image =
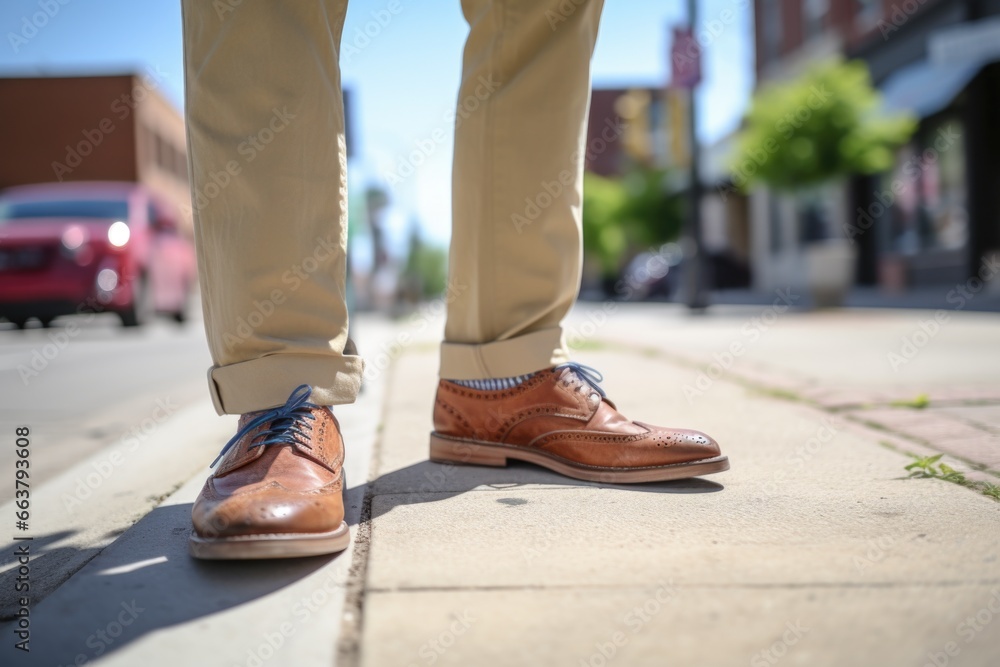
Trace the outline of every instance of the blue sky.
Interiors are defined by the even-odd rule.
[[[343,81],[352,90],[357,159],[353,162],[352,187],[379,180],[398,158],[437,128],[448,128],[443,119],[457,96],[461,54],[466,29],[458,0],[399,0],[403,9],[366,45],[342,63]],[[180,107],[183,100],[180,0],[61,0],[4,0],[0,7],[0,73],[62,74],[154,69],[163,75],[162,91]],[[668,26],[684,20],[685,0],[607,0],[593,66],[595,87],[626,85],[662,85],[668,78]],[[700,0],[702,27],[707,30],[705,79],[701,95],[701,136],[709,142],[723,136],[738,124],[753,84],[752,3],[745,0]],[[451,142],[442,143],[414,175],[393,191],[394,203],[390,223],[399,244],[410,221],[418,220],[428,240],[445,244],[450,227],[449,198]],[[345,44],[353,39],[390,0],[351,0],[344,35]],[[39,2],[59,9],[36,34],[24,31],[24,21],[40,11]],[[32,36],[12,44],[11,34]]]

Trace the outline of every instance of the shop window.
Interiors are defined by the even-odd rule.
[[[769,246],[772,254],[777,254],[783,249],[783,231],[781,209],[777,193],[773,191],[767,191],[767,200],[769,231]]]
[[[950,250],[964,248],[968,240],[967,188],[965,170],[965,150],[962,138],[962,124],[954,118],[947,118],[924,126],[917,139],[898,153],[894,170],[882,179],[881,190],[875,197],[888,208],[887,241],[888,247],[892,252],[909,255],[938,250]]]
[[[860,27],[864,28],[868,28],[876,24],[883,15],[883,0],[856,0],[857,12],[857,21]]]
[[[760,21],[761,31],[760,39],[762,46],[762,54],[765,61],[776,60],[781,54],[781,47],[783,39],[782,13],[781,0],[762,0],[760,5],[761,9],[761,17]]]
[[[812,38],[821,35],[825,28],[827,14],[829,13],[830,5],[829,0],[803,0],[803,8],[804,32],[806,39]]]

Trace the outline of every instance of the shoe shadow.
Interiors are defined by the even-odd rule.
[[[352,506],[363,501],[364,496],[371,490],[371,496],[379,496],[379,502],[373,504],[371,519],[377,518],[389,512],[395,507],[443,500],[477,489],[489,488],[510,490],[529,486],[613,489],[639,493],[686,494],[719,492],[725,488],[722,484],[702,478],[690,478],[676,481],[633,484],[618,484],[573,480],[543,468],[526,463],[510,461],[506,467],[496,468],[435,463],[430,461],[423,461],[382,475],[370,482],[348,490],[347,498]]]
[[[265,561],[197,561],[187,554],[187,542],[190,531],[191,503],[157,507],[142,519],[67,582],[41,602],[33,601],[30,617],[30,655],[12,649],[15,640],[5,642],[0,652],[0,664],[81,664],[108,655],[153,632],[217,614],[280,590],[337,560],[350,559],[344,555]],[[32,576],[43,577],[46,564],[54,564],[50,552],[41,551],[31,562]],[[3,580],[17,569],[0,576],[6,618],[10,618],[12,584]],[[15,638],[17,619],[3,621],[3,635]],[[6,546],[3,553],[11,552],[14,546]]]
[[[39,591],[34,591],[30,617],[31,649],[29,664],[77,664],[107,656],[154,632],[207,619],[250,603],[292,585],[322,569],[337,567],[346,575],[351,560],[350,551],[330,556],[254,561],[199,561],[187,555],[191,503],[158,506],[102,551],[93,548],[91,557],[101,556],[75,573],[70,581],[39,602]],[[722,484],[700,479],[626,486],[573,481],[527,464],[512,463],[508,468],[484,468],[448,465],[422,461],[345,490],[346,521],[354,527],[403,505],[434,502],[485,487],[508,489],[531,485],[619,488],[642,493],[707,493],[722,490]],[[44,581],[44,571],[69,555],[71,548],[57,546],[70,535],[61,533],[35,537],[31,544],[31,575]],[[5,619],[0,625],[3,636],[16,637],[18,601],[14,592],[17,567],[0,574],[0,593]],[[14,641],[7,641],[0,650],[1,664],[25,664],[25,654],[13,648]],[[367,496],[379,496],[377,515],[361,516]],[[18,541],[3,546],[3,559],[9,567]]]

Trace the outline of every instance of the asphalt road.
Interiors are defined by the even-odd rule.
[[[88,320],[78,316],[57,319],[50,329],[37,328],[18,331],[6,323],[0,324],[0,505],[14,497],[15,427],[28,426],[31,433],[30,483],[34,489],[100,449],[119,441],[130,445],[132,437],[144,441],[169,414],[207,395],[205,375],[210,359],[200,320],[181,325],[166,320],[158,321],[139,329],[123,329],[115,315],[99,315]]]

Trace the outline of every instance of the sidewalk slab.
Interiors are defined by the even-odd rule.
[[[807,667],[818,665],[923,666],[935,655],[940,663],[984,667],[997,664],[998,653],[994,629],[966,620],[994,606],[1000,588],[903,586],[891,588],[835,589],[663,586],[654,583],[642,588],[601,588],[426,591],[369,594],[366,604],[367,632],[379,640],[367,643],[363,666],[408,665],[519,667],[533,665],[660,667],[671,665],[714,667],[793,665]]]
[[[996,355],[996,341],[1000,331],[1000,319],[994,314],[953,312],[934,336],[904,356],[903,343],[913,337],[933,311],[882,310],[838,310],[801,313],[789,310],[780,313],[769,307],[715,307],[703,315],[690,315],[681,305],[647,304],[580,304],[567,322],[570,342],[598,341],[633,346],[692,364],[703,371],[717,365],[723,376],[737,380],[747,377],[755,383],[789,391],[831,407],[911,399],[926,393],[934,400],[1000,400],[1000,355]],[[730,353],[734,344],[740,345],[736,354]],[[588,320],[599,324],[586,327]]]
[[[1000,333],[1000,318],[993,314],[952,311],[935,330],[926,323],[934,311],[842,310],[811,312],[778,311],[771,307],[714,308],[706,315],[690,315],[680,306],[613,304],[581,304],[568,320],[571,341],[620,347],[682,365],[698,371],[684,389],[702,399],[715,400],[715,379],[726,379],[778,396],[812,403],[832,413],[847,412],[857,419],[998,472],[997,413],[1000,408],[1000,358],[995,349]],[[929,401],[929,410],[913,409]]]
[[[9,641],[0,648],[0,664],[83,664],[162,667],[179,665],[259,667],[264,664],[335,665],[354,548],[357,542],[373,446],[381,422],[385,376],[369,377],[355,405],[335,410],[347,445],[345,510],[352,534],[352,548],[337,555],[269,561],[198,561],[188,556],[187,545],[191,527],[191,507],[210,471],[205,465],[233,433],[234,418],[219,419],[212,410],[212,421],[202,424],[191,411],[178,416],[177,429],[194,432],[211,424],[205,433],[215,435],[197,454],[189,452],[184,458],[198,463],[187,473],[184,484],[151,510],[133,505],[134,497],[108,501],[116,510],[145,514],[135,524],[108,537],[108,543],[93,547],[97,555],[41,602],[31,608],[31,655],[15,651]],[[365,324],[366,335],[375,342],[390,336],[393,326],[373,321]],[[33,572],[42,573],[47,566],[44,555],[33,562]],[[11,637],[12,623],[0,625],[2,633]]]
[[[420,463],[427,447],[425,429],[434,395],[421,390],[433,359],[414,350],[398,360],[387,401],[385,434],[375,481],[363,627],[362,664],[512,665],[517,664],[611,664],[600,648],[622,631],[618,664],[748,664],[775,645],[788,665],[915,664],[952,641],[965,642],[956,627],[968,615],[988,606],[1000,585],[996,538],[1000,531],[1000,504],[940,480],[904,480],[908,459],[847,427],[835,416],[800,403],[775,399],[722,379],[713,382],[710,393],[691,399],[682,388],[696,379],[699,369],[612,347],[577,352],[574,358],[605,373],[604,386],[626,414],[654,422],[703,429],[719,439],[734,469],[698,480],[633,486],[578,484],[526,465],[492,469]],[[988,664],[983,657],[1000,657],[1000,634],[983,632],[960,647],[967,664]],[[632,632],[630,610],[648,603],[659,610]],[[810,628],[796,644],[781,645],[789,622]],[[667,602],[654,597],[661,585],[677,591]]]
[[[331,664],[350,554],[280,561],[204,562],[193,560],[187,552],[191,505],[204,482],[199,475],[117,540],[34,611],[32,630],[39,643],[32,645],[32,659],[55,664],[71,664],[81,656],[102,665],[174,665],[178,664],[249,665],[278,651],[303,665]],[[124,608],[140,610],[118,638],[106,643],[96,633],[117,621]]]

